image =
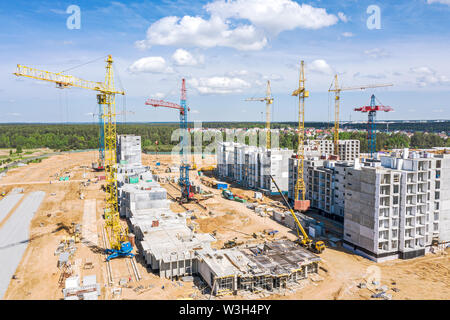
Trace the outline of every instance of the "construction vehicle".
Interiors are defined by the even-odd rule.
[[[259,98],[251,98],[244,100],[247,101],[255,101],[266,102],[266,148],[269,149],[271,148],[271,106],[273,103],[274,99],[271,94],[271,90],[270,81],[267,81],[266,96],[267,97]]]
[[[106,224],[106,231],[108,235],[111,248],[105,250],[110,255],[107,259],[123,256],[131,256],[128,248],[132,246],[128,241],[128,233],[127,229],[121,226],[118,208],[117,185],[117,172],[116,164],[117,155],[116,153],[117,141],[116,108],[115,101],[116,94],[125,95],[125,92],[116,90],[114,86],[113,65],[112,55],[108,55],[106,61],[106,73],[104,82],[97,82],[85,80],[69,75],[40,70],[21,65],[17,65],[17,69],[14,75],[39,80],[55,83],[57,87],[61,89],[75,87],[90,90],[97,91],[97,101],[99,108],[103,110],[102,115],[104,123],[104,160],[105,174],[107,183],[106,190],[106,206],[104,213]]]
[[[368,146],[370,157],[373,158],[376,154],[376,115],[377,111],[391,112],[391,111],[395,110],[391,107],[385,106],[380,103],[380,105],[376,105],[376,99],[375,95],[371,95],[370,106],[364,106],[359,108],[355,108],[354,111],[357,111],[365,113],[366,111],[368,114]]]
[[[230,200],[234,200],[234,196],[232,192],[228,189],[223,189],[222,191],[222,195],[225,199]]]
[[[340,95],[341,91],[345,91],[364,90],[370,88],[375,88],[393,86],[393,84],[389,84],[367,85],[351,87],[339,87],[338,79],[338,75],[336,73],[334,80],[334,89],[332,82],[328,91],[335,93],[335,119],[333,139],[334,141],[334,155],[339,156],[339,123]]]
[[[181,197],[177,198],[179,203],[186,203],[194,200],[192,197],[191,187],[189,177],[189,173],[190,167],[188,163],[187,154],[189,149],[188,140],[189,142],[188,135],[189,135],[187,117],[190,110],[187,106],[186,99],[186,82],[183,77],[182,81],[180,105],[171,102],[167,102],[162,100],[148,99],[144,104],[155,107],[162,107],[175,109],[180,111],[180,127],[181,133],[180,150],[181,156],[180,173],[179,184],[181,188]]]
[[[1,192],[0,197],[0,199],[5,197],[7,193],[4,191],[5,192]]]
[[[82,231],[82,226],[83,225],[72,222],[71,227],[71,233],[72,239],[73,239],[75,243],[79,243],[81,241]]]
[[[204,171],[202,172],[207,171],[213,171],[217,168],[214,166],[205,166],[203,167],[202,167],[198,170],[200,171]]]
[[[274,238],[275,234],[276,234],[280,231],[272,229],[271,229],[267,229],[263,231],[263,234],[267,234],[269,236],[273,236]]]
[[[315,253],[322,253],[325,249],[325,245],[323,241],[315,241],[308,236],[290,205],[284,195],[281,191],[272,175],[270,175],[271,178],[278,191],[281,195],[285,205],[289,210],[293,217],[296,223],[297,227],[296,229],[298,237],[298,243],[303,247]]]
[[[224,243],[223,248],[223,249],[227,249],[235,247],[243,244],[243,242],[237,242],[237,237],[232,240],[230,240]]]
[[[234,197],[234,201],[242,203],[244,203],[248,201],[243,197],[236,195]]]

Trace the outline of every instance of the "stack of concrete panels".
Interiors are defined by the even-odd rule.
[[[273,211],[272,216],[272,218],[276,221],[281,223],[290,228],[294,230],[297,228],[297,224],[294,218],[290,212],[288,211],[285,212]],[[312,218],[298,212],[295,212],[296,216],[300,223],[302,224],[303,228],[307,228],[311,225],[315,225],[315,219]]]

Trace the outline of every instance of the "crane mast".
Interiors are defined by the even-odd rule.
[[[375,95],[371,95],[370,106],[364,106],[359,108],[355,108],[354,111],[357,111],[365,113],[366,111],[368,114],[368,150],[372,159],[376,153],[376,115],[377,111],[381,111],[388,112],[394,111],[393,107],[381,105],[376,105],[376,99]]]
[[[193,196],[190,190],[189,170],[190,168],[188,161],[189,141],[189,133],[188,129],[187,116],[189,109],[186,102],[186,90],[185,79],[182,79],[182,83],[180,105],[171,102],[167,102],[162,100],[148,99],[144,104],[156,107],[162,107],[175,109],[179,110],[180,114],[180,118],[181,140],[180,144],[181,148],[180,151],[181,155],[180,174],[180,178],[179,183],[181,187],[181,195],[180,202],[186,202],[190,201]]]
[[[266,97],[262,98],[249,98],[244,101],[255,101],[266,102],[266,148],[269,149],[271,148],[271,104],[272,106],[274,100],[272,96],[271,95],[271,89],[270,82],[268,79],[267,83],[266,92]]]
[[[114,86],[113,67],[112,69],[113,60],[111,55],[108,55],[106,62],[106,73],[104,82],[97,82],[85,80],[69,75],[40,70],[22,65],[17,65],[17,69],[14,75],[55,83],[58,88],[67,88],[74,87],[91,90],[98,91],[97,102],[102,115],[103,125],[104,147],[104,158],[105,172],[107,184],[106,189],[106,206],[105,210],[106,230],[108,234],[111,249],[106,249],[106,253],[110,254],[107,260],[120,256],[133,256],[131,244],[127,240],[127,230],[121,227],[118,209],[117,189],[116,148],[117,131],[116,128],[116,118],[115,95],[118,94],[124,95],[124,91],[117,91]],[[99,122],[101,128],[102,121]]]
[[[338,77],[337,73],[334,78],[334,87],[333,89],[333,82],[330,87],[329,92],[335,92],[335,113],[333,138],[334,150],[334,155],[339,155],[339,129],[340,107],[340,95],[341,91],[345,91],[364,90],[369,88],[373,88],[393,86],[393,84],[386,84],[366,85],[351,87],[339,87]]]
[[[294,208],[300,210],[305,210],[310,206],[305,199],[305,193],[306,189],[304,179],[304,161],[305,157],[304,150],[304,141],[305,133],[304,135],[305,112],[305,98],[309,96],[309,91],[306,91],[305,86],[305,82],[304,61],[301,61],[300,69],[299,82],[299,86],[292,94],[292,96],[298,96],[299,100],[298,119],[298,143],[297,154],[298,158],[297,171],[297,179],[295,187],[295,203]]]

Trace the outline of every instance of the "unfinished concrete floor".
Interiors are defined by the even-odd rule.
[[[56,266],[57,258],[54,253],[58,243],[67,233],[67,229],[72,222],[82,223],[84,203],[78,196],[79,181],[57,184],[48,184],[50,177],[63,169],[72,172],[76,180],[82,180],[83,171],[78,166],[90,164],[96,156],[95,151],[54,156],[39,163],[11,170],[0,182],[0,191],[10,190],[12,186],[3,187],[2,183],[23,183],[13,187],[23,187],[26,193],[39,190],[46,192],[46,196],[39,210],[31,222],[30,241],[18,268],[15,273],[18,279],[12,280],[3,299],[62,299],[62,291],[58,286],[59,272]],[[450,255],[430,255],[412,260],[400,260],[377,264],[338,247],[328,249],[320,256],[324,261],[321,265],[327,272],[320,269],[319,274],[324,280],[316,282],[309,280],[306,287],[294,293],[286,292],[282,294],[269,296],[264,299],[370,299],[371,292],[367,289],[359,289],[355,286],[368,275],[373,274],[374,267],[379,268],[381,279],[381,285],[398,288],[399,292],[389,292],[396,299],[450,299]],[[93,261],[94,269],[85,270],[81,267],[81,275],[96,274],[103,288],[100,299],[178,299],[183,298],[208,299],[209,295],[201,294],[198,287],[191,284],[161,279],[156,275],[147,272],[138,259],[137,265],[143,278],[139,283],[132,277],[131,283],[124,287],[120,296],[113,297],[110,287],[103,287],[107,283],[105,257],[99,250],[78,243],[74,261],[81,260],[81,266],[87,259]],[[249,234],[271,228],[278,230],[277,238],[285,236],[291,239],[297,237],[290,230],[270,219],[257,216],[254,211],[246,208],[244,204],[223,199],[219,191],[215,190],[216,196],[206,202],[213,216],[197,207],[199,217],[197,221],[202,229],[208,231],[216,230],[218,239],[223,242],[236,237],[243,241],[255,241]],[[100,184],[91,184],[85,194],[87,199],[96,199],[97,230],[101,240],[101,214],[104,203],[104,194],[100,189]],[[125,259],[117,259],[111,263],[116,288],[119,278],[130,278],[130,272]],[[156,159],[154,155],[143,155],[144,165],[154,165]],[[158,162],[171,163],[169,155],[158,155]],[[253,298],[259,297],[243,297],[227,296],[222,299]],[[172,204],[173,210],[184,210],[177,204]],[[41,185],[27,184],[34,181],[42,181]],[[96,174],[88,171],[87,178],[91,178]],[[136,290],[137,286],[142,286],[142,290]],[[221,243],[217,243],[216,247],[221,247]]]

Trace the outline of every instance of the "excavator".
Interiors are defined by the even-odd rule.
[[[307,234],[301,224],[294,212],[292,208],[281,191],[272,175],[270,175],[271,178],[279,193],[282,197],[285,205],[289,210],[293,217],[297,225],[298,243],[303,247],[313,252],[318,254],[322,253],[325,249],[325,245],[323,241],[314,241],[313,239],[309,238]],[[299,230],[300,230],[302,235],[301,236]]]

